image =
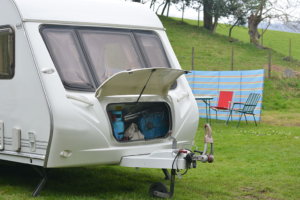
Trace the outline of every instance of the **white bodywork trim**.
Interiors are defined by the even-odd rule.
[[[0,154],[0,155],[3,154],[15,156],[25,157],[27,158],[31,158],[43,160],[45,159],[45,155],[32,154],[28,153],[24,153],[12,151],[3,150],[5,151],[1,151]]]
[[[47,95],[45,88],[45,86],[42,79],[40,71],[38,67],[34,52],[33,51],[33,50],[30,39],[28,35],[28,33],[24,24],[23,25],[24,31],[26,39],[27,39],[30,50],[32,55],[39,79],[40,80],[44,95],[47,104],[48,112],[49,110],[50,124],[50,130],[48,144],[45,157],[43,166],[46,168],[47,167],[48,159],[50,151],[52,141],[53,133],[54,122],[53,121],[53,116],[51,107],[48,96]]]
[[[130,2],[125,2],[109,0],[42,0],[12,0],[18,7],[24,22],[37,22],[37,20],[42,23],[49,22],[70,23],[86,24],[93,25],[98,24],[106,26],[106,24],[116,26],[114,25],[129,27],[127,26],[138,27],[153,27],[163,29],[163,26],[159,19],[156,15],[148,6],[141,4]]]
[[[80,102],[85,103],[91,106],[92,106],[95,104],[93,103],[86,98],[87,97],[81,96],[74,96],[67,94],[66,97],[70,99],[75,100]]]
[[[23,19],[23,22],[35,22],[45,24],[52,24],[69,25],[73,25],[94,27],[109,28],[113,28],[132,29],[136,29],[141,30],[139,29],[146,30],[160,30],[165,31],[166,29],[167,28],[157,27],[139,26],[132,25],[118,24],[99,23],[94,23],[86,22],[84,23],[80,22],[66,21],[48,20],[29,19]]]
[[[120,166],[129,167],[151,168],[153,168],[172,169],[172,166],[173,162],[174,162],[173,168],[184,169],[186,168],[186,162],[184,158],[186,154],[180,154],[174,163],[175,156],[178,154],[173,151],[176,149],[164,149],[162,150],[158,150],[148,155],[139,155],[129,156],[123,157],[120,163]],[[178,148],[177,151],[178,153]]]
[[[189,93],[185,93],[187,94],[183,94],[182,97],[178,98],[177,101],[179,102],[183,100],[185,98],[189,96]]]

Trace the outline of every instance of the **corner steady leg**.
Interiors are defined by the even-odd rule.
[[[34,170],[38,172],[42,177],[42,179],[39,184],[38,184],[36,188],[32,194],[33,197],[37,197],[40,193],[40,191],[41,191],[48,180],[48,172],[50,171],[42,167],[32,166]]]
[[[170,180],[171,178],[171,177],[167,169],[162,169],[163,173],[164,171],[165,178],[163,179],[167,180]]]
[[[171,198],[173,196],[174,192],[175,184],[175,179],[176,171],[177,170],[173,169],[171,171],[171,181],[170,188],[170,192],[169,196],[170,194],[169,198]]]
[[[164,183],[160,182],[153,183],[150,187],[149,190],[149,195],[152,197],[169,198],[171,198],[173,195],[174,194],[175,182],[176,169],[172,169],[171,172],[171,177],[170,192],[168,192],[168,188],[167,187]]]

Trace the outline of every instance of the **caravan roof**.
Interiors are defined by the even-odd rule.
[[[82,24],[92,25],[111,26],[138,28],[144,27],[148,29],[163,29],[163,25],[155,14],[149,8],[144,5],[137,3],[108,0],[31,0],[13,0],[15,3],[21,15],[23,21],[28,22],[55,23]]]

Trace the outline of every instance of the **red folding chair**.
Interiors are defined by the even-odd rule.
[[[210,108],[214,110],[215,112],[216,110],[216,121],[217,119],[217,112],[220,111],[225,111],[227,112],[227,116],[228,118],[228,114],[231,108],[231,104],[233,99],[234,92],[230,91],[220,91],[219,97],[218,104],[217,106],[210,106]]]

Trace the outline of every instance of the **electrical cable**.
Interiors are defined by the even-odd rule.
[[[172,171],[174,168],[174,163],[179,154],[179,152],[178,152],[173,161],[172,166]]]
[[[189,168],[187,167],[185,172],[182,174],[180,175],[185,175],[187,172]],[[189,150],[187,151],[192,152],[190,149],[184,148],[184,150]]]
[[[189,168],[186,168],[186,171],[182,174],[180,175],[185,175],[187,172]]]

